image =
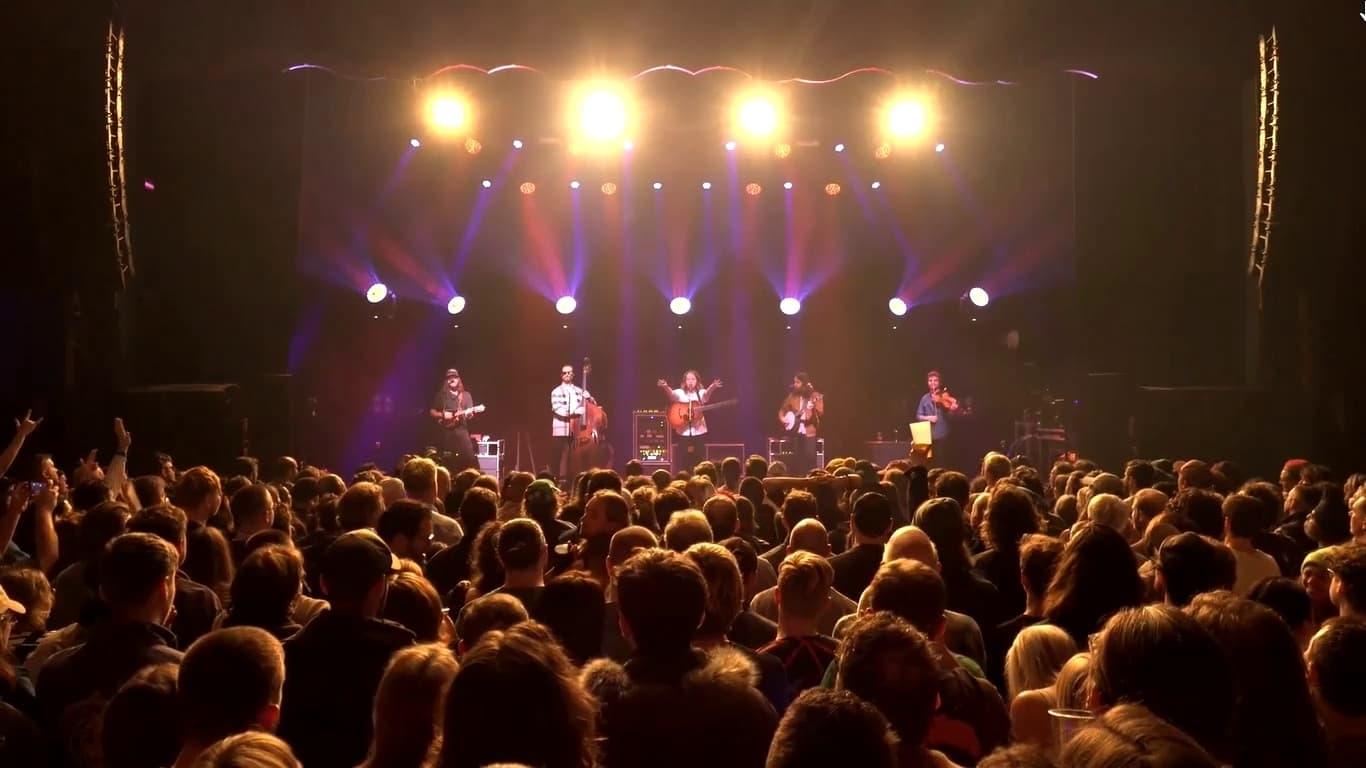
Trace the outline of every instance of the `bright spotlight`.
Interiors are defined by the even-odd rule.
[[[513,148],[518,150],[522,149],[524,145],[521,139],[514,139],[512,143]]]
[[[704,190],[710,190],[712,185],[709,181],[703,181],[700,187]]]
[[[470,115],[469,104],[464,98],[456,94],[440,93],[430,97],[427,103],[427,120],[429,124],[435,131],[445,134],[455,134],[468,126]]]
[[[927,122],[927,110],[922,102],[912,99],[899,99],[890,104],[885,114],[885,132],[891,137],[898,139],[907,139],[917,137],[925,130]]]
[[[456,315],[462,312],[466,306],[466,299],[459,295],[455,295],[448,301],[447,308],[448,313],[452,315]]]
[[[829,196],[836,196],[840,194],[841,188],[839,184],[835,183],[830,183],[824,186],[825,193]]]
[[[773,150],[776,157],[781,158],[786,158],[790,156],[792,151],[791,143],[779,143],[774,146]]]
[[[874,156],[878,159],[885,159],[889,157],[892,151],[891,144],[884,142],[875,149]]]
[[[784,190],[790,190],[793,188],[793,184],[790,180],[783,183]]]
[[[617,185],[612,182],[606,182],[601,185],[601,190],[604,195],[610,196],[615,194],[617,190]]]
[[[908,306],[904,300],[899,297],[894,297],[889,300],[888,305],[890,312],[896,316],[903,316],[907,312]]]
[[[657,191],[662,189],[662,183],[657,181],[652,184],[652,188]]]
[[[409,143],[412,148],[419,148],[421,145],[421,141],[416,137],[410,139]]]
[[[789,316],[797,315],[801,308],[801,304],[800,300],[794,297],[786,297],[781,300],[779,304],[779,308],[782,313]]]
[[[945,144],[941,142],[935,145],[935,153],[942,153],[945,148]]]
[[[389,290],[386,285],[380,282],[376,282],[367,289],[365,296],[369,303],[376,304],[385,300],[389,295]]]
[[[691,302],[687,297],[679,296],[672,299],[669,305],[671,312],[677,315],[686,315],[691,309]]]
[[[623,150],[627,151],[631,151],[634,146],[633,142],[631,140],[627,140],[622,143]]]
[[[627,119],[627,109],[624,100],[618,93],[599,87],[585,92],[580,99],[577,110],[577,126],[581,134],[586,138],[593,141],[613,141],[621,139],[626,129]]]
[[[568,315],[575,311],[577,304],[575,298],[567,295],[561,297],[556,301],[555,306],[556,310],[561,314]]]
[[[737,147],[737,143],[732,140],[726,142],[724,146],[727,151],[734,151]]]
[[[531,182],[523,182],[519,188],[522,194],[527,195],[533,194],[535,192],[536,188],[535,184]]]
[[[986,290],[980,287],[974,287],[969,290],[968,295],[970,301],[977,307],[983,307],[987,306],[990,300],[990,296]]]
[[[875,190],[880,189],[881,184],[880,181],[874,180],[870,185],[871,188]]]
[[[768,137],[776,132],[779,121],[779,107],[771,96],[759,94],[744,97],[737,106],[735,116],[736,128],[745,134],[754,137]]]
[[[745,191],[748,195],[755,196],[759,195],[762,191],[762,187],[758,183],[750,182],[745,187]]]
[[[842,143],[837,143],[834,147],[834,151],[837,153],[842,153],[845,149],[845,145]]]
[[[580,188],[580,182],[576,180],[570,181],[570,188],[576,190]]]
[[[481,186],[485,189],[491,188],[493,184],[491,180],[485,179],[481,181]]]
[[[468,154],[474,155],[478,154],[482,149],[482,144],[477,139],[469,138],[464,142],[464,147]]]

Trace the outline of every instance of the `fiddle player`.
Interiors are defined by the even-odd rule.
[[[958,404],[941,385],[941,378],[938,371],[934,370],[927,373],[927,392],[920,400],[916,412],[917,420],[930,422],[932,439],[936,453],[942,456],[946,456],[947,441],[950,433],[949,415],[958,410]]]

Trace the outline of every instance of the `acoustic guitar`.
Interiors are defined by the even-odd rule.
[[[670,427],[677,431],[685,429],[691,424],[696,415],[712,409],[730,406],[737,404],[739,399],[729,399],[729,400],[703,404],[696,402],[674,402],[669,405],[666,416]]]

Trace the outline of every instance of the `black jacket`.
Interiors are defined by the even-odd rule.
[[[356,617],[329,610],[319,615],[284,644],[286,671],[279,735],[290,744],[301,763],[312,768],[350,768],[364,760],[371,742],[373,702],[382,674],[393,653],[414,643],[414,633],[398,624],[378,619]]]
[[[833,586],[838,591],[855,602],[859,601],[864,590],[868,587],[881,564],[884,548],[882,544],[863,544],[851,548],[829,559],[834,572]]]
[[[179,649],[186,650],[196,639],[213,630],[213,625],[222,608],[221,602],[215,592],[208,587],[193,580],[182,571],[177,571],[175,582],[176,590],[174,602],[176,614],[170,626],[179,643]]]

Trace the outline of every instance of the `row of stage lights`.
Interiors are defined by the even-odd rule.
[[[824,185],[823,190],[827,196],[838,196],[843,190],[843,186],[836,182],[831,182]],[[762,194],[763,186],[756,182],[750,182],[744,185],[744,192],[752,197]],[[517,189],[524,195],[534,194],[538,188],[534,182],[524,180]],[[603,183],[600,188],[602,194],[609,196],[615,195],[619,188],[615,182],[608,181]],[[486,190],[495,187],[494,180],[485,178],[480,181],[480,187]],[[582,188],[582,183],[578,179],[568,182],[569,189],[576,191]],[[712,181],[702,181],[699,187],[704,191],[710,191],[713,187]],[[880,190],[883,183],[879,180],[874,180],[869,183],[869,189]],[[656,191],[662,190],[664,186],[661,181],[653,181],[651,187]],[[792,181],[784,181],[782,185],[784,190],[793,190],[795,186]],[[942,148],[943,144],[937,145]]]
[[[397,297],[384,283],[375,282],[366,290],[365,297],[370,304],[377,304],[396,301]],[[988,292],[980,287],[972,287],[964,296],[973,305],[980,308],[986,307],[990,300]],[[801,310],[801,300],[791,296],[780,299],[779,309],[782,314],[795,317]],[[669,306],[672,313],[679,316],[687,315],[692,307],[691,300],[685,296],[677,296],[671,299]],[[556,311],[563,315],[570,315],[577,310],[577,301],[573,296],[565,295],[558,298],[555,303]],[[910,306],[906,300],[900,297],[894,297],[888,300],[888,310],[895,316],[901,317],[906,314]],[[446,307],[449,314],[457,315],[463,312],[467,305],[466,298],[457,294],[449,300]]]
[[[597,82],[580,85],[570,96],[567,124],[570,150],[575,153],[587,150],[631,150],[635,136],[642,126],[640,111],[632,105],[628,89],[620,84]],[[787,107],[780,89],[759,85],[737,94],[730,107],[726,130],[734,137],[725,142],[726,150],[733,151],[741,147],[771,150],[778,157],[787,157],[792,151],[787,124]],[[935,123],[931,96],[914,92],[900,91],[889,95],[874,112],[875,155],[880,159],[888,157],[896,147],[921,144],[930,133]],[[448,139],[465,139],[465,150],[475,155],[482,147],[475,136],[477,110],[466,94],[451,90],[436,90],[427,94],[421,115],[432,136]],[[841,143],[835,145],[835,152],[845,152],[846,146]],[[524,143],[519,139],[513,142],[514,149],[521,149]],[[417,137],[410,141],[414,149],[422,144]]]

